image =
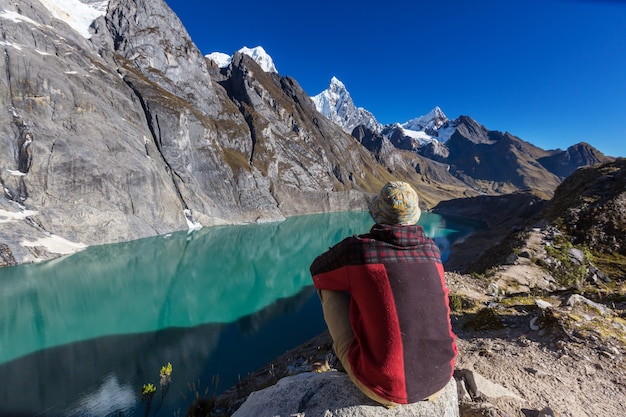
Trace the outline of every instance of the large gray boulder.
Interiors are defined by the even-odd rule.
[[[422,402],[389,408],[380,405],[371,400],[359,391],[344,372],[331,371],[322,373],[310,372],[284,378],[279,380],[277,384],[251,394],[238,410],[234,413],[232,417],[294,416],[303,417],[307,416],[314,417],[320,416],[329,417],[434,417],[458,417],[459,413],[457,387],[454,378],[449,382],[444,391],[435,402]]]

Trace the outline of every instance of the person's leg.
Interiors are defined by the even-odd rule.
[[[333,347],[338,357],[350,379],[357,387],[361,391],[369,398],[387,407],[392,407],[398,404],[385,399],[372,391],[360,382],[353,374],[348,358],[348,349],[354,337],[349,318],[350,304],[350,295],[344,292],[340,292],[327,290],[317,290],[321,301],[324,317],[326,323],[333,342]]]
[[[338,357],[345,369],[347,361],[347,355],[348,349],[354,337],[349,318],[350,295],[344,292],[325,290],[317,290],[321,301],[324,318],[333,342],[333,347]]]

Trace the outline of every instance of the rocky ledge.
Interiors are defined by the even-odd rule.
[[[293,416],[363,417],[371,416],[388,417],[459,417],[459,412],[457,397],[457,386],[454,380],[450,381],[440,396],[433,402],[427,401],[388,408],[374,402],[362,394],[351,381],[345,372],[330,371],[324,372],[308,372],[280,379],[277,384],[251,394],[238,410],[234,413],[232,417]]]

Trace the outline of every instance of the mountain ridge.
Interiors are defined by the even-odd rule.
[[[613,159],[603,155],[589,144],[584,142],[573,145],[564,151],[560,150],[546,151],[507,132],[492,131],[464,114],[451,121],[437,105],[428,113],[405,122],[383,125],[381,129],[364,128],[371,130],[367,135],[362,129],[352,135],[361,142],[366,136],[373,152],[380,150],[382,141],[387,139],[394,148],[415,153],[435,161],[447,164],[456,177],[468,186],[481,193],[510,192],[520,190],[535,189],[542,198],[549,198],[559,182],[571,174],[580,166],[591,165],[606,162]],[[344,117],[335,117],[341,111],[331,108],[331,101],[322,102],[316,101],[317,109],[346,130],[353,126],[346,121],[356,118],[346,109],[356,112],[358,108],[353,104],[346,106],[342,103],[349,100],[349,93],[343,84],[334,77],[329,88],[315,97],[344,94],[346,98],[336,97],[334,103],[343,108]],[[372,138],[379,134],[382,138],[376,141]],[[484,181],[497,183],[492,185],[485,184]],[[337,89],[335,85],[340,85],[342,89]]]
[[[368,197],[389,180],[407,180],[419,190],[424,211],[436,205],[440,200],[484,194],[501,194],[528,188],[548,197],[561,179],[546,168],[558,169],[561,174],[599,154],[582,148],[559,159],[557,153],[541,153],[543,165],[537,162],[531,147],[520,139],[492,132],[467,118],[452,123],[435,111],[436,120],[425,128],[437,133],[450,128],[449,140],[422,143],[398,130],[397,137],[385,136],[376,124],[359,124],[349,133],[320,113],[296,80],[260,66],[249,49],[233,54],[228,65],[222,68],[198,50],[177,15],[161,0],[119,0],[80,2],[97,8],[96,19],[75,27],[56,17],[38,0],[25,0],[18,6],[8,0],[0,0],[6,69],[4,81],[0,83],[0,104],[5,110],[0,116],[0,143],[7,152],[0,154],[0,183],[4,191],[0,201],[0,217],[5,224],[0,233],[12,264],[52,258],[85,245],[119,242],[174,231],[221,224],[279,221],[290,215],[366,208]],[[52,4],[64,6],[70,15],[77,0],[55,0]],[[485,165],[497,164],[507,171],[503,174]],[[502,151],[512,161],[501,165]]]

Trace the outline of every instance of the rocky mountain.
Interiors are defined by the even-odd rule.
[[[435,147],[439,144],[446,142],[454,132],[456,126],[454,122],[449,120],[439,107],[436,107],[425,115],[410,120],[402,124],[398,123],[384,126],[382,132],[383,135],[389,138],[396,148],[418,151],[422,147],[429,145]]]
[[[417,167],[416,158],[422,161],[421,166],[427,165],[431,167],[433,161],[443,164],[448,174],[443,182],[447,184],[461,183],[467,189],[463,195],[482,194],[503,194],[531,189],[543,198],[550,198],[554,190],[562,180],[581,166],[592,165],[609,161],[613,158],[606,157],[587,143],[576,144],[564,151],[560,150],[547,151],[533,145],[507,132],[491,131],[468,116],[461,116],[451,121],[438,106],[427,114],[402,123],[385,125],[380,129],[374,129],[362,124],[352,129],[352,135],[375,155],[383,165],[397,169],[398,150],[407,151],[414,155],[402,157],[402,161],[413,160],[409,165]],[[336,97],[333,101],[316,102],[317,109],[347,131],[354,126],[357,113],[351,99],[349,107],[342,104],[349,100],[349,94],[343,84],[334,78],[329,88],[315,97]],[[415,180],[415,176],[403,171],[403,175]],[[344,117],[337,117],[340,112]]]
[[[324,98],[337,117],[334,122],[316,109],[323,97],[309,98],[293,78],[281,76],[270,57],[260,48],[244,48],[233,55],[202,55],[173,11],[161,0],[0,0],[0,26],[4,56],[0,95],[0,145],[0,183],[4,192],[0,199],[0,250],[4,264],[36,261],[68,253],[86,245],[117,242],[184,229],[228,223],[274,221],[295,214],[365,208],[367,195],[378,190],[387,180],[402,179],[420,189],[425,210],[444,199],[531,188],[547,195],[553,191],[567,167],[585,164],[590,155],[601,158],[597,152],[573,151],[566,156],[542,151],[510,135],[490,131],[467,118],[449,121],[440,110],[399,127],[409,136],[417,129],[439,139],[424,143],[384,134],[371,113],[355,107],[343,85],[336,79],[334,94]],[[346,133],[346,126],[353,126],[354,137]]]
[[[626,234],[626,159],[620,158],[612,162],[591,167],[581,167],[558,186],[553,199],[548,202],[545,211],[545,216],[560,227],[567,235],[572,237],[573,244],[585,245],[597,253],[606,255],[610,259],[620,256],[626,259],[626,242],[623,238]],[[623,273],[626,277],[626,266],[623,266]]]
[[[582,248],[579,253],[613,279],[623,282],[626,278],[626,245],[622,237],[626,232],[626,159],[618,158],[613,161],[596,165],[581,167],[559,184],[551,199],[546,200],[527,192],[496,196],[480,196],[471,198],[455,199],[440,202],[433,211],[442,214],[451,214],[474,219],[485,223],[485,229],[473,235],[455,247],[455,258],[446,263],[446,269],[467,273],[474,272],[482,273],[496,266],[510,263],[511,253],[516,251],[521,241],[528,239],[529,232],[540,227],[554,242],[550,243],[555,250],[566,250],[573,247]],[[567,259],[554,263],[560,265],[567,263]]]
[[[330,120],[342,127],[344,131],[350,134],[357,126],[362,126],[375,132],[379,132],[383,127],[375,118],[373,114],[361,107],[356,107],[349,93],[344,84],[335,77],[332,77],[329,88],[316,95],[311,98],[315,104],[317,110]]]
[[[195,46],[177,17],[162,0],[109,0],[105,13],[90,24],[88,38],[64,21],[52,16],[51,1],[26,0],[18,5],[7,0],[0,0],[5,67],[0,92],[3,118],[0,137],[4,151],[0,157],[0,179],[4,192],[0,202],[2,218],[9,224],[0,231],[0,241],[6,242],[7,258],[23,263],[60,254],[52,243],[95,244],[127,240],[202,225],[284,219],[285,215],[363,207],[363,191],[371,192],[393,177],[366,150],[318,112],[295,80],[264,71],[243,53],[235,55],[227,78],[216,76],[208,61]]]
[[[590,165],[606,162],[611,158],[606,157],[590,145],[583,142],[572,146],[564,151],[560,150],[549,152],[549,155],[538,159],[538,162],[551,172],[563,179],[570,175],[580,167]]]

